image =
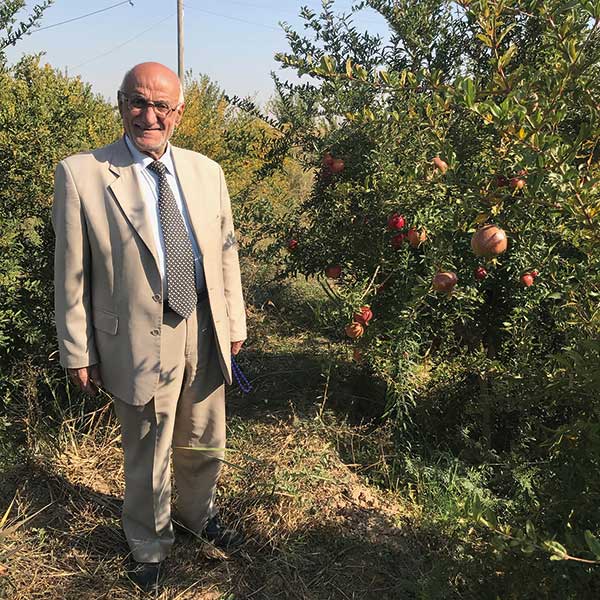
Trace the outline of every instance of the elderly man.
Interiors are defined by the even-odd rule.
[[[55,311],[61,363],[81,390],[94,394],[101,386],[113,395],[115,410],[121,426],[125,468],[125,492],[122,525],[135,562],[129,576],[146,589],[157,584],[161,564],[174,541],[170,509],[170,456],[172,447],[179,516],[186,528],[223,547],[240,543],[241,535],[221,525],[213,502],[221,461],[225,438],[224,382],[231,383],[231,354],[238,353],[246,336],[245,313],[230,202],[222,170],[217,163],[200,154],[172,146],[168,143],[184,112],[183,92],[177,75],[161,64],[150,62],[137,65],[124,76],[118,98],[125,136],[111,145],[64,159],[56,169],[53,220],[56,236],[55,261]]]

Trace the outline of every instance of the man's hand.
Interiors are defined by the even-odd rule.
[[[82,391],[93,396],[97,394],[98,389],[102,387],[99,364],[89,366],[80,368],[71,368],[67,369],[70,380]]]
[[[234,341],[236,342],[231,342],[231,352],[234,356],[238,354],[243,345],[244,341]]]

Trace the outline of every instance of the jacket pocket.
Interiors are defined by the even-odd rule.
[[[93,312],[93,324],[95,328],[108,334],[112,335],[116,335],[118,328],[118,317],[115,315],[101,309],[95,309]]]

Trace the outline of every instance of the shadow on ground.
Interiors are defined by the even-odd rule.
[[[248,539],[242,548],[228,555],[189,535],[179,534],[171,555],[164,565],[164,586],[160,598],[312,599],[339,598],[373,598],[392,599],[417,597],[419,573],[429,569],[418,530],[407,519],[402,525],[368,497],[354,500],[342,491],[321,513],[313,508],[299,518],[298,509],[278,492],[267,495],[254,490],[242,497],[226,497],[223,517],[244,527]],[[3,560],[8,569],[0,580],[6,598],[22,599],[45,598],[59,599],[137,598],[145,595],[132,587],[124,577],[128,551],[119,523],[120,499],[117,495],[101,493],[91,487],[75,484],[45,467],[29,465],[7,474],[2,486],[2,503],[16,495],[29,514],[40,513],[20,529],[10,534]],[[233,508],[244,509],[235,520]]]

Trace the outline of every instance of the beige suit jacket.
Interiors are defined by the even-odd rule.
[[[161,365],[161,330],[163,319],[162,284],[154,238],[130,153],[121,139],[111,145],[64,159],[56,168],[53,222],[56,236],[55,259],[55,314],[61,364],[66,368],[77,368],[99,363],[105,388],[124,402],[134,405],[144,405],[154,396]],[[231,383],[230,342],[246,339],[246,326],[237,249],[228,193],[222,170],[217,163],[200,154],[171,146],[175,168],[196,240],[202,253],[205,276],[222,371],[226,382]]]

